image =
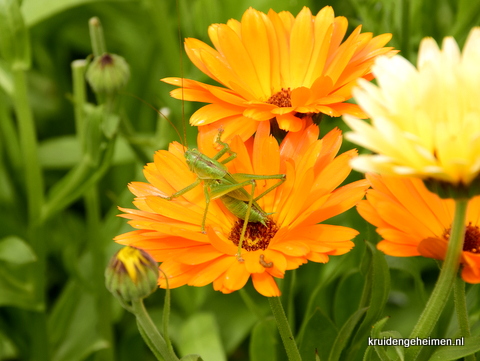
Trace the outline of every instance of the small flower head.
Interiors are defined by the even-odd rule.
[[[198,176],[190,171],[186,162],[183,147],[173,142],[168,151],[157,151],[154,162],[145,167],[144,173],[149,183],[132,183],[129,188],[136,196],[134,204],[139,209],[122,209],[123,215],[136,230],[116,237],[119,243],[133,245],[148,250],[157,261],[162,262],[160,268],[169,279],[169,287],[174,288],[184,285],[201,286],[213,283],[214,289],[227,294],[242,288],[251,277],[256,291],[266,296],[278,296],[280,292],[274,279],[283,278],[286,271],[297,268],[308,261],[326,263],[331,255],[340,255],[349,251],[354,245],[351,240],[359,232],[350,228],[319,223],[354,206],[363,196],[367,187],[367,181],[356,182],[337,188],[350,173],[349,160],[357,154],[353,150],[336,157],[341,144],[341,134],[339,130],[334,130],[318,141],[318,128],[314,124],[302,131],[288,134],[280,145],[270,134],[268,121],[259,126],[256,136],[245,143],[238,137],[233,138],[230,148],[238,155],[235,159],[225,164],[232,175],[240,173],[263,175],[286,174],[286,181],[257,200],[258,206],[269,216],[265,222],[248,222],[245,237],[242,243],[241,260],[237,254],[244,222],[228,211],[225,201],[211,199],[205,223],[205,234],[201,229],[205,206],[205,196],[202,184],[171,200],[165,198],[195,182]],[[260,195],[276,183],[278,179],[256,180],[256,197]],[[160,278],[160,286],[165,288],[166,284],[163,272]]]
[[[346,17],[335,17],[332,7],[326,6],[315,16],[305,6],[295,18],[290,12],[275,13],[272,9],[266,14],[251,8],[244,13],[241,21],[231,19],[225,24],[212,24],[208,31],[213,47],[193,38],[186,39],[185,48],[188,56],[199,69],[225,87],[214,86],[187,79],[172,78],[162,79],[167,83],[181,87],[171,92],[174,98],[211,103],[196,112],[190,120],[191,124],[199,127],[200,132],[216,132],[221,126],[225,130],[224,139],[228,141],[235,135],[240,135],[243,141],[248,139],[256,130],[260,123],[275,119],[282,130],[295,132],[304,129],[312,122],[311,115],[320,113],[338,117],[344,114],[352,114],[364,118],[364,114],[356,105],[346,102],[351,96],[351,89],[358,78],[372,79],[370,67],[377,56],[396,52],[383,47],[391,38],[390,33],[374,37],[369,33],[361,33],[361,25],[343,42],[348,25]]]
[[[156,290],[158,286],[157,281],[159,273],[157,262],[146,252],[138,248],[127,246],[118,251],[111,259],[105,273],[106,279],[106,288],[122,301],[127,302],[145,298]]]
[[[103,55],[95,57],[91,64],[89,66],[86,75],[87,80],[95,92],[100,93],[112,93],[123,87],[127,82],[130,76],[129,64],[126,62],[124,58],[116,54],[104,53]]]
[[[376,247],[388,255],[401,257],[416,256],[420,255],[427,257],[441,260],[445,259],[454,211],[454,199],[442,199],[435,194],[429,192],[421,180],[413,178],[367,174],[367,178],[373,187],[367,193],[367,199],[360,202],[357,208],[362,217],[375,226],[382,239]],[[480,197],[476,196],[470,200],[467,214],[465,239],[460,262],[463,266],[462,277],[468,283],[480,283]]]
[[[445,38],[440,50],[434,40],[429,37],[423,40],[420,46],[417,69],[399,55],[390,58],[384,57],[378,58],[372,70],[378,82],[379,86],[363,81],[353,93],[358,103],[371,119],[371,125],[351,116],[343,117],[354,132],[345,134],[347,138],[371,150],[377,154],[359,156],[352,163],[354,168],[366,172],[373,172],[389,175],[415,176],[426,180],[429,184],[434,180],[437,184],[438,193],[446,197],[456,195],[449,192],[448,184],[461,191],[460,196],[471,196],[470,187],[479,188],[480,158],[480,69],[480,28],[475,28],[470,34],[462,54],[453,38]],[[480,189],[476,189],[472,194],[479,194]]]

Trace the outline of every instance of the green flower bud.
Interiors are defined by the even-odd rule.
[[[130,77],[130,72],[128,64],[123,57],[115,54],[104,53],[102,56],[96,56],[88,68],[86,75],[87,81],[96,93],[113,93],[125,85]]]
[[[159,276],[159,272],[157,262],[146,252],[140,249],[134,247],[126,246],[117,252],[111,259],[105,273],[106,281],[106,286],[109,291],[121,300],[125,302],[142,299],[154,292],[158,287],[157,281]]]

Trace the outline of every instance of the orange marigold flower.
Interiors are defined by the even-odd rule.
[[[280,128],[287,131],[300,131],[311,123],[311,114],[322,113],[337,117],[346,113],[365,118],[364,112],[356,105],[344,102],[351,97],[351,90],[358,78],[373,79],[370,68],[375,58],[383,54],[395,55],[391,47],[382,47],[391,39],[391,34],[385,34],[375,37],[370,33],[360,33],[361,25],[342,43],[348,24],[346,17],[335,17],[332,7],[326,6],[314,17],[306,6],[295,18],[290,12],[275,13],[272,9],[266,14],[251,8],[244,13],[241,22],[231,19],[225,24],[214,24],[209,27],[209,36],[215,48],[193,38],[185,39],[185,49],[190,59],[200,70],[225,87],[213,86],[192,80],[177,78],[167,78],[162,81],[181,87],[170,92],[174,98],[210,103],[197,111],[190,119],[191,125],[200,126],[200,132],[215,132],[221,127],[225,128],[224,139],[229,140],[237,133],[244,140],[248,139],[256,130],[260,122],[276,118]]]
[[[375,226],[383,239],[376,247],[388,255],[401,257],[416,256],[420,255],[441,260],[445,259],[454,211],[454,199],[442,199],[437,195],[428,191],[421,179],[392,176],[383,176],[371,174],[366,175],[372,187],[367,193],[367,199],[360,202],[357,208],[362,217]],[[463,266],[462,277],[468,283],[480,283],[480,195],[471,199],[467,212],[465,240],[461,260]]]
[[[229,147],[237,153],[237,157],[226,165],[231,173],[270,174],[286,174],[286,182],[258,200],[259,205],[265,212],[271,213],[265,227],[259,223],[249,223],[243,245],[241,262],[236,258],[240,231],[243,222],[230,213],[220,200],[211,201],[206,219],[206,234],[200,232],[205,206],[205,195],[200,185],[181,196],[170,201],[160,197],[168,196],[194,182],[197,176],[189,170],[184,157],[184,149],[179,143],[172,143],[168,149],[156,152],[154,162],[145,166],[144,173],[149,183],[135,182],[130,184],[130,189],[136,196],[134,203],[138,209],[120,209],[126,214],[122,214],[136,230],[116,237],[115,241],[147,250],[161,265],[161,269],[168,277],[170,287],[175,288],[187,284],[193,286],[204,286],[213,282],[214,289],[226,293],[241,289],[251,276],[256,291],[266,296],[279,296],[280,292],[273,278],[283,278],[285,271],[297,268],[308,261],[326,263],[331,255],[340,255],[349,251],[354,245],[352,240],[358,233],[355,229],[319,223],[352,207],[363,197],[368,186],[365,180],[359,181],[337,188],[350,173],[349,160],[357,154],[353,149],[336,157],[343,137],[337,128],[318,141],[319,128],[313,125],[300,132],[288,134],[280,146],[270,134],[269,123],[265,122],[259,128],[255,138],[243,143],[239,137],[234,137]],[[258,196],[278,180],[258,180],[256,190]],[[160,275],[159,285],[166,288],[164,276]]]

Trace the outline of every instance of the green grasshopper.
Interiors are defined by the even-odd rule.
[[[238,247],[237,257],[238,261],[243,262],[241,255],[241,251],[246,230],[249,222],[258,222],[266,226],[266,222],[270,214],[263,211],[256,202],[261,198],[282,184],[286,179],[286,174],[264,175],[237,173],[233,174],[229,173],[225,164],[231,161],[236,157],[236,153],[232,151],[227,143],[221,141],[221,136],[224,131],[220,129],[215,142],[222,147],[216,155],[211,158],[202,153],[196,149],[187,149],[185,152],[185,158],[190,170],[197,175],[197,179],[193,183],[169,196],[163,198],[167,200],[171,200],[184,194],[196,187],[203,181],[203,188],[205,196],[206,204],[201,227],[202,232],[205,233],[205,224],[209,205],[211,200],[220,199],[227,209],[238,218],[244,220]],[[276,178],[279,181],[256,197],[254,195],[256,185],[255,180],[271,180]],[[243,188],[251,184],[251,192],[249,193]],[[227,153],[229,156],[220,162],[220,158]]]

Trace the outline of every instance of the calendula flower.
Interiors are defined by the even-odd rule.
[[[115,254],[111,259],[105,271],[106,283],[106,288],[122,301],[129,302],[135,300],[143,299],[156,290],[156,281],[159,274],[157,262],[145,251],[134,247],[124,247]]]
[[[332,7],[326,6],[314,17],[306,6],[295,18],[290,12],[275,13],[272,9],[266,14],[251,8],[244,13],[241,22],[232,19],[225,24],[212,24],[208,32],[214,48],[192,37],[185,40],[185,49],[192,62],[202,71],[224,87],[215,86],[188,79],[167,78],[162,81],[181,87],[171,92],[172,96],[178,99],[211,103],[198,110],[190,119],[191,124],[199,127],[200,132],[212,132],[212,140],[221,126],[224,130],[223,139],[228,140],[239,134],[244,141],[254,133],[261,122],[276,118],[279,128],[288,131],[298,131],[304,129],[311,121],[311,115],[321,113],[337,117],[347,113],[364,118],[364,114],[355,104],[345,103],[351,96],[351,89],[358,78],[372,79],[370,68],[377,55],[397,53],[383,46],[391,39],[390,33],[374,37],[369,33],[361,33],[361,25],[342,43],[349,22],[343,16],[335,17]]]
[[[353,160],[353,167],[358,170],[383,174],[413,176],[448,184],[461,188],[469,188],[478,177],[480,170],[480,28],[472,29],[461,54],[454,39],[450,37],[444,39],[441,50],[432,38],[423,39],[420,45],[417,68],[400,56],[378,58],[372,70],[378,82],[378,86],[364,81],[359,83],[360,87],[352,91],[358,103],[371,119],[371,125],[351,116],[344,116],[345,120],[355,132],[345,134],[347,138],[378,154],[362,155]]]
[[[367,173],[367,178],[373,187],[367,193],[367,199],[359,202],[357,209],[363,218],[377,227],[377,231],[383,239],[376,247],[388,255],[401,257],[416,256],[423,256],[441,260],[445,259],[453,219],[455,202],[451,199],[443,199],[428,190],[420,179],[394,176],[381,176]],[[480,283],[480,196],[470,199],[466,220],[466,228],[464,244],[460,262],[463,266],[462,277],[468,283]]]
[[[264,122],[259,128],[255,138],[245,143],[238,137],[233,138],[230,148],[238,155],[234,160],[226,164],[231,174],[242,173],[263,175],[286,174],[285,182],[259,199],[258,206],[269,215],[263,226],[260,222],[248,222],[240,258],[237,253],[243,222],[229,212],[220,200],[211,200],[205,222],[205,234],[201,230],[205,207],[205,194],[201,185],[170,201],[162,198],[184,188],[196,180],[197,176],[189,170],[184,155],[184,149],[179,143],[172,143],[168,151],[161,150],[156,153],[154,161],[145,167],[144,173],[149,183],[136,182],[129,185],[136,197],[134,204],[138,209],[120,209],[126,214],[122,214],[136,230],[116,237],[117,242],[145,249],[161,264],[160,287],[167,287],[162,273],[168,275],[169,287],[174,288],[184,285],[203,286],[212,283],[215,290],[227,293],[242,289],[250,277],[257,292],[267,296],[279,296],[280,292],[273,278],[283,278],[285,271],[297,268],[308,261],[326,263],[331,255],[340,255],[349,251],[354,245],[351,240],[358,232],[352,228],[319,223],[352,207],[362,198],[368,185],[365,179],[337,188],[352,170],[347,163],[357,152],[352,150],[335,157],[341,145],[341,133],[337,128],[318,141],[318,127],[313,125],[300,132],[288,134],[280,145],[270,134],[269,122]],[[256,180],[256,196],[260,195],[279,180]]]

